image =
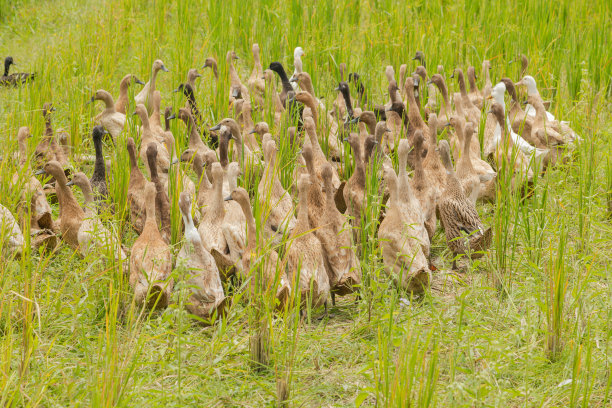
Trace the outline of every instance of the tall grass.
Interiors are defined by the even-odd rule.
[[[18,64],[15,70],[37,72],[35,83],[16,89],[0,89],[0,202],[18,216],[25,211],[21,194],[27,171],[11,158],[17,150],[17,128],[27,125],[34,136],[27,144],[31,155],[43,132],[42,103],[52,101],[57,109],[52,124],[71,133],[72,166],[91,175],[92,168],[80,158],[93,152],[90,130],[100,106],[84,105],[96,89],[106,89],[116,96],[120,79],[128,72],[148,81],[152,62],[159,57],[171,71],[158,76],[164,106],[173,105],[176,113],[185,98],[170,91],[184,80],[188,68],[201,68],[205,58],[213,55],[219,63],[219,81],[206,69],[195,93],[207,127],[228,115],[229,80],[224,54],[233,48],[240,58],[236,67],[244,80],[252,70],[251,43],[259,42],[263,66],[278,60],[291,72],[293,47],[305,48],[304,69],[311,74],[315,90],[329,108],[335,98],[339,63],[360,74],[371,106],[389,100],[383,66],[407,63],[409,70],[417,66],[410,60],[417,49],[425,52],[427,69],[432,74],[441,63],[448,78],[453,67],[475,65],[481,86],[480,61],[491,59],[493,82],[505,75],[518,80],[518,64],[508,65],[521,52],[530,58],[529,73],[534,76],[545,99],[552,99],[551,113],[566,121],[586,140],[573,151],[569,163],[549,169],[530,186],[531,196],[525,199],[524,174],[513,177],[509,165],[501,165],[496,203],[477,206],[480,214],[494,232],[492,249],[480,264],[458,277],[446,273],[452,260],[445,256],[445,238],[438,233],[432,244],[432,262],[442,270],[433,273],[433,288],[421,299],[407,299],[385,278],[376,237],[380,212],[384,211],[377,159],[368,173],[360,247],[363,282],[359,302],[352,295],[339,301],[328,319],[300,318],[299,301],[278,314],[269,293],[243,297],[238,289],[227,317],[204,329],[182,309],[188,289],[177,283],[176,302],[165,311],[150,313],[134,306],[128,283],[113,255],[120,244],[113,239],[105,253],[83,259],[65,246],[50,254],[26,250],[20,259],[1,254],[0,273],[0,406],[138,406],[142,405],[265,406],[601,406],[610,405],[610,232],[612,169],[609,158],[612,83],[610,2],[535,1],[489,3],[475,0],[404,3],[391,0],[362,0],[277,3],[269,0],[216,2],[193,0],[170,3],[133,0],[30,2],[0,0],[0,56],[12,55]],[[129,172],[125,143],[128,136],[138,141],[138,124],[128,111],[126,128],[114,147],[107,143],[104,150],[112,165],[108,177],[115,208],[100,215],[103,222],[127,248],[136,237],[129,226],[126,200]],[[287,123],[271,132],[278,142],[277,170],[284,189],[293,193],[299,146],[288,142]],[[170,169],[170,190],[173,251],[179,250],[182,234],[177,202],[182,173],[194,176],[184,164]],[[187,131],[180,121],[172,121],[177,157],[187,146]],[[350,149],[347,144],[338,170],[346,180],[354,171]],[[254,198],[260,176],[245,172],[239,182]],[[274,122],[270,109],[253,113],[254,121]],[[258,228],[265,219],[266,210],[254,204]],[[261,262],[272,246],[259,238]],[[264,353],[252,354],[255,337]],[[491,282],[504,296],[491,296]],[[130,88],[130,101],[140,88]]]

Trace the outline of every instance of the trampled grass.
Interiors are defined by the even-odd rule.
[[[239,74],[245,79],[252,68],[251,45],[259,42],[264,67],[276,60],[292,71],[294,46],[305,48],[304,70],[311,74],[315,90],[330,108],[342,61],[361,76],[372,104],[388,100],[384,65],[414,67],[412,55],[422,49],[428,69],[443,64],[448,77],[454,67],[480,66],[483,59],[491,59],[493,83],[505,76],[518,80],[520,64],[509,64],[520,52],[530,57],[530,70],[555,117],[568,121],[585,140],[573,150],[570,161],[546,172],[536,183],[533,196],[526,200],[502,183],[496,204],[478,205],[479,214],[495,233],[491,251],[459,275],[445,274],[453,259],[440,232],[431,245],[439,277],[423,299],[406,302],[385,276],[375,235],[380,201],[377,176],[370,174],[367,184],[369,195],[360,253],[364,276],[362,300],[349,296],[340,300],[328,319],[318,320],[317,310],[302,323],[296,308],[275,316],[265,298],[255,305],[243,293],[235,295],[229,315],[212,327],[200,327],[181,306],[187,293],[177,284],[175,303],[162,313],[144,311],[133,305],[131,289],[107,256],[81,258],[64,245],[57,253],[44,255],[26,251],[20,259],[1,258],[0,269],[0,405],[5,406],[274,406],[282,393],[291,407],[370,406],[483,406],[600,407],[612,405],[612,303],[611,274],[612,130],[612,7],[608,1],[416,1],[274,1],[174,2],[130,0],[88,1],[65,0],[37,2],[0,0],[0,57],[14,56],[17,71],[37,72],[35,83],[18,89],[0,89],[0,203],[17,213],[20,185],[11,186],[12,174],[23,171],[11,157],[17,150],[17,128],[28,125],[34,137],[29,141],[30,153],[45,130],[40,107],[49,100],[55,104],[54,128],[69,131],[73,157],[94,154],[90,132],[101,105],[85,105],[95,90],[102,88],[117,96],[119,80],[129,72],[147,81],[153,60],[160,58],[171,71],[157,76],[164,106],[182,107],[185,98],[173,91],[190,68],[200,68],[208,55],[219,60],[219,82],[205,69],[196,92],[201,112],[210,126],[227,115],[229,83],[224,55],[231,49],[237,51]],[[129,136],[138,141],[137,122],[130,116],[116,146],[104,145],[112,174],[111,194],[118,206],[101,217],[129,247],[136,237],[124,220],[129,168],[125,142]],[[287,142],[279,146],[280,181],[291,191],[297,150]],[[254,369],[249,342],[258,335],[268,336],[269,362],[265,369]],[[177,199],[182,186],[170,183],[174,248],[178,253],[181,239]],[[188,131],[180,121],[171,122],[179,153],[187,146]],[[240,183],[254,196],[258,181],[245,174]],[[348,156],[342,164],[345,179],[353,170]],[[75,167],[91,175],[91,165],[74,162]],[[254,121],[274,121],[254,111]],[[264,210],[255,206],[256,219]]]

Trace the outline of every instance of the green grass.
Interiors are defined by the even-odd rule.
[[[49,257],[27,251],[19,261],[2,256],[0,264],[0,406],[178,406],[255,407],[276,405],[278,388],[288,390],[290,406],[440,406],[609,407],[612,381],[612,289],[609,201],[612,196],[611,134],[612,58],[612,9],[609,1],[576,2],[567,0],[500,1],[348,1],[288,2],[227,0],[223,2],[185,1],[171,3],[134,0],[86,1],[65,0],[37,2],[0,0],[0,56],[13,55],[19,71],[36,71],[37,79],[31,86],[0,91],[0,203],[17,212],[20,186],[10,186],[13,173],[22,171],[10,157],[17,149],[16,134],[19,126],[29,126],[34,136],[29,143],[31,152],[43,133],[42,104],[51,100],[57,109],[53,127],[69,130],[74,157],[94,153],[89,129],[102,106],[84,104],[99,87],[117,96],[119,80],[130,72],[147,81],[153,60],[160,58],[171,71],[157,76],[164,105],[182,106],[184,98],[171,92],[184,79],[189,68],[200,67],[209,55],[219,60],[219,84],[205,70],[196,90],[200,110],[210,126],[227,115],[228,80],[224,54],[233,48],[241,58],[236,65],[245,83],[252,67],[251,44],[258,41],[264,67],[278,59],[292,72],[293,48],[300,44],[305,49],[304,69],[311,74],[316,92],[331,106],[341,61],[360,74],[372,102],[387,101],[384,65],[409,64],[415,51],[424,50],[429,70],[442,63],[448,78],[454,66],[475,65],[479,80],[482,59],[491,59],[493,82],[505,75],[518,81],[519,64],[508,64],[520,52],[530,57],[530,74],[534,76],[545,99],[553,99],[551,113],[570,123],[585,140],[573,153],[571,162],[553,169],[538,179],[533,197],[526,201],[503,185],[496,204],[478,206],[482,219],[494,229],[493,249],[457,279],[438,279],[424,298],[407,306],[385,276],[375,235],[377,210],[381,204],[375,175],[368,176],[368,204],[361,255],[364,275],[363,300],[342,299],[329,319],[300,322],[295,308],[275,317],[265,299],[256,313],[246,297],[238,294],[226,319],[207,329],[195,324],[182,307],[186,293],[178,283],[174,304],[162,313],[149,313],[134,306],[129,286],[115,266],[98,258],[81,259],[65,246]],[[112,196],[120,203],[115,214],[102,215],[128,247],[136,237],[123,220],[129,175],[125,139],[136,136],[136,121],[130,117],[116,149],[104,146],[113,174]],[[269,332],[269,363],[254,370],[248,345],[259,325]],[[291,189],[296,148],[280,143],[278,165],[285,188]],[[435,264],[446,271],[452,261],[442,233],[431,244]],[[181,121],[172,121],[172,131],[181,150],[187,146],[187,131]],[[178,185],[171,183],[172,220],[178,221]],[[245,176],[240,183],[253,194],[257,182]],[[173,241],[178,252],[181,237],[175,221]],[[274,121],[254,111],[252,120]],[[342,164],[348,177],[352,161]],[[75,162],[88,175],[93,169]]]

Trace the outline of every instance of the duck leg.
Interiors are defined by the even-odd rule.
[[[335,294],[333,291],[331,294],[332,302],[332,306],[336,306]],[[326,307],[327,307],[327,302],[325,303]]]

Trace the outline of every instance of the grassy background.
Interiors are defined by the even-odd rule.
[[[179,106],[185,101],[170,91],[185,78],[188,68],[200,67],[208,55],[218,58],[221,81],[217,84],[207,70],[199,83],[198,102],[210,124],[227,115],[228,80],[224,61],[227,50],[233,49],[239,54],[238,69],[245,80],[251,68],[251,43],[259,42],[264,66],[277,59],[292,71],[292,49],[299,44],[305,49],[304,69],[312,75],[315,89],[329,103],[334,99],[340,61],[363,76],[371,99],[381,102],[387,99],[383,66],[408,63],[416,50],[424,50],[428,69],[442,63],[449,77],[454,66],[480,65],[483,58],[491,59],[493,81],[505,75],[518,80],[519,64],[508,65],[520,51],[531,58],[530,70],[546,99],[553,99],[552,113],[567,121],[585,138],[570,164],[554,169],[538,182],[534,198],[524,202],[510,192],[503,193],[497,204],[479,207],[485,222],[493,226],[496,234],[493,250],[458,279],[438,280],[422,302],[404,307],[382,274],[375,240],[370,240],[363,255],[366,296],[356,306],[348,298],[332,311],[332,319],[298,325],[293,316],[272,320],[272,369],[257,374],[249,367],[247,306],[238,300],[225,322],[209,329],[196,326],[179,306],[151,315],[132,307],[129,286],[99,259],[80,259],[65,248],[50,259],[33,254],[0,263],[0,405],[17,406],[186,406],[270,406],[276,399],[276,382],[289,373],[292,406],[409,406],[476,406],[605,406],[610,404],[612,293],[610,286],[611,227],[605,211],[612,187],[610,102],[612,70],[611,49],[612,15],[609,1],[419,1],[415,2],[363,1],[274,2],[270,1],[174,2],[123,0],[97,2],[69,0],[34,2],[0,0],[0,56],[13,55],[19,70],[38,72],[32,86],[0,91],[0,202],[15,211],[19,194],[9,183],[17,165],[7,158],[15,151],[18,126],[31,126],[34,148],[44,129],[40,107],[49,100],[58,108],[53,125],[70,131],[74,156],[94,153],[89,131],[100,106],[84,105],[97,88],[107,89],[116,97],[119,80],[128,72],[148,81],[152,61],[160,57],[171,72],[159,74],[157,87],[162,91],[163,105]],[[114,169],[113,196],[121,202],[127,186],[126,152],[106,148]],[[437,264],[444,270],[451,261],[442,236],[438,235],[432,244]],[[121,221],[120,214],[105,216],[130,245],[134,238]],[[551,333],[561,337],[563,349],[552,361],[546,345]],[[185,127],[175,121],[172,126],[179,147],[187,146]],[[131,118],[124,136],[137,136]],[[369,209],[376,209],[380,200],[373,195]]]

